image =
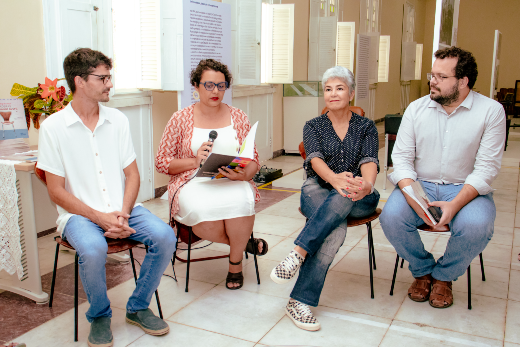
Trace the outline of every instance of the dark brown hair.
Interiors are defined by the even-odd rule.
[[[472,53],[464,50],[458,47],[453,46],[442,49],[440,49],[435,52],[435,56],[437,59],[454,58],[458,58],[457,63],[455,69],[455,76],[457,79],[461,79],[464,77],[468,77],[468,87],[472,89],[476,81],[478,75],[477,64],[475,59]]]
[[[191,71],[190,76],[190,84],[195,87],[199,86],[203,72],[207,70],[211,70],[223,73],[225,77],[225,81],[228,82],[228,88],[231,84],[232,80],[232,76],[228,69],[226,65],[220,62],[213,59],[205,59],[200,61],[197,67]]]
[[[85,81],[88,80],[89,74],[93,71],[100,65],[105,65],[108,69],[112,69],[112,60],[101,52],[93,50],[89,48],[78,48],[69,54],[65,59],[63,65],[66,81],[72,93],[74,93],[76,89],[74,78],[78,76],[82,77]]]

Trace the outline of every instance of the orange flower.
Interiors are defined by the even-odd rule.
[[[45,80],[45,84],[39,84],[40,88],[42,88],[41,97],[44,99],[50,96],[56,101],[60,101],[59,100],[57,93],[59,89],[57,86],[58,79],[57,78],[53,81],[46,77]]]

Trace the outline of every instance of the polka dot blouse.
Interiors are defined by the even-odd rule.
[[[303,139],[305,150],[307,155],[304,165],[308,178],[317,177],[316,172],[312,169],[311,160],[316,157],[321,158],[334,173],[350,172],[355,176],[361,176],[360,166],[365,163],[370,162],[375,162],[379,173],[378,151],[379,147],[378,133],[374,122],[371,120],[352,113],[352,116],[347,133],[343,141],[338,137],[328,116],[324,114],[307,122],[303,130]]]

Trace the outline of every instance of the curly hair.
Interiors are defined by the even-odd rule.
[[[67,83],[72,93],[74,93],[76,89],[74,79],[77,75],[81,77],[87,82],[90,73],[91,73],[100,65],[105,65],[108,69],[112,69],[112,60],[102,53],[103,52],[93,50],[89,48],[78,48],[69,54],[64,60],[63,67]]]
[[[437,50],[435,53],[435,58],[439,59],[452,58],[458,58],[457,63],[455,67],[455,76],[457,79],[461,79],[464,77],[468,77],[468,87],[472,89],[476,81],[478,75],[477,64],[475,59],[472,53],[464,50],[458,47],[453,46],[442,49]]]
[[[204,59],[199,62],[196,68],[191,71],[190,76],[190,84],[195,87],[199,86],[203,72],[207,70],[211,70],[223,73],[225,77],[225,81],[228,82],[228,87],[231,86],[232,79],[232,75],[229,71],[228,67],[224,64],[220,62],[213,59]]]
[[[349,93],[354,92],[356,84],[354,76],[352,72],[347,68],[340,66],[336,66],[328,69],[323,75],[322,82],[322,86],[324,90],[326,83],[329,79],[338,78],[341,80],[347,85],[349,89]]]

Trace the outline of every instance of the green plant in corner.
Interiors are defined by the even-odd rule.
[[[28,129],[30,128],[30,122],[32,118],[35,129],[39,129],[40,125],[40,117],[43,115],[49,116],[61,110],[73,99],[73,95],[71,93],[67,94],[64,86],[58,87],[57,86],[58,79],[51,80],[46,77],[45,80],[45,84],[38,83],[38,87],[31,88],[15,83],[14,84],[10,93],[13,96],[23,99],[27,125]]]

